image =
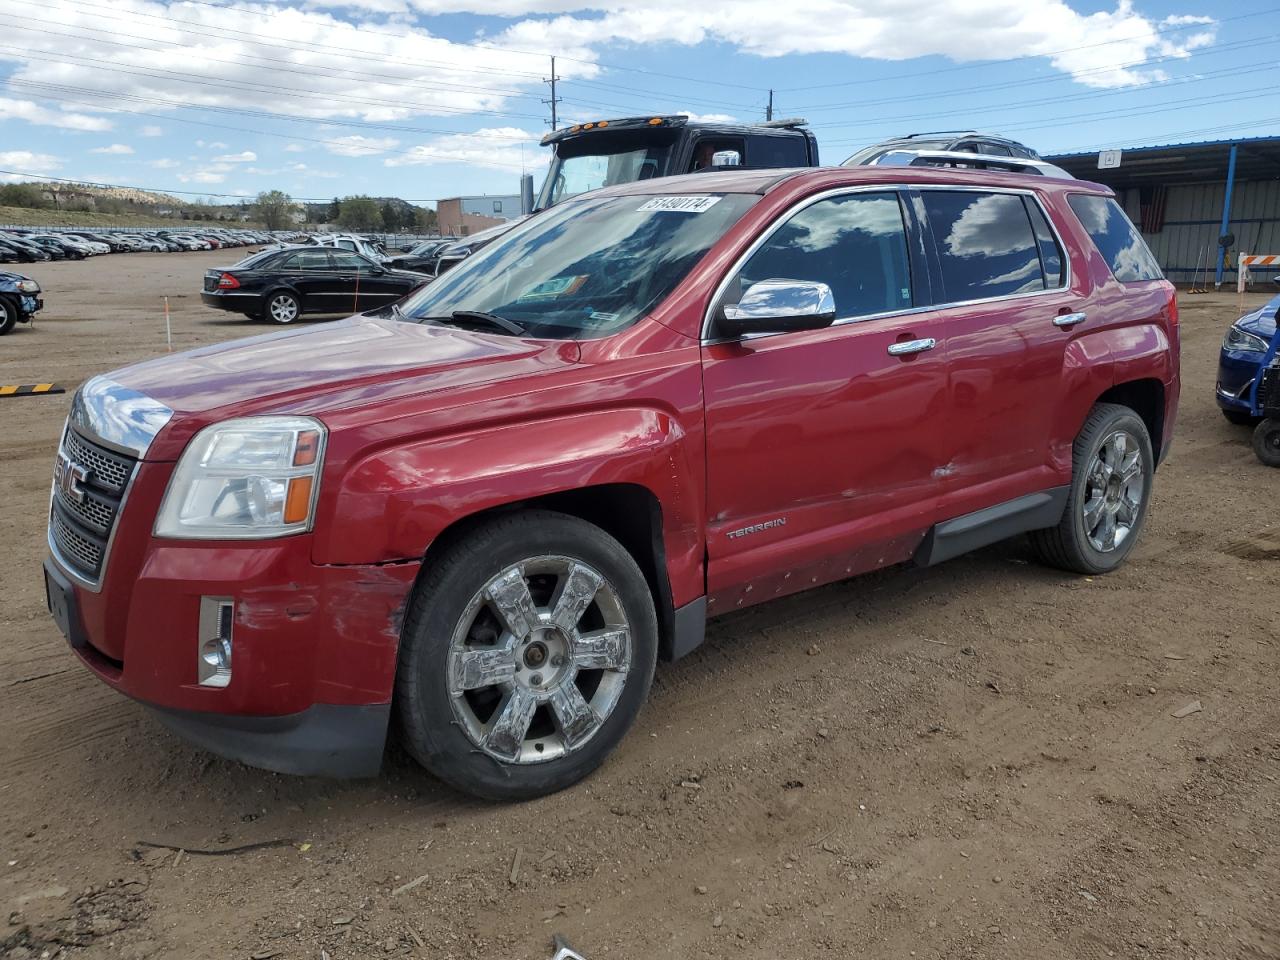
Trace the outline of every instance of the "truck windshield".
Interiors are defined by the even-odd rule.
[[[458,320],[456,314],[489,314],[517,324],[529,337],[583,339],[607,335],[633,323],[666,297],[725,232],[759,199],[753,194],[686,196],[637,195],[572,201],[532,218],[472,256],[407,300],[397,313],[401,319],[421,322]]]
[[[560,141],[555,146],[552,161],[538,201],[538,209],[545,209],[566,199],[602,187],[666,176],[675,136],[673,131],[658,131],[596,132]]]

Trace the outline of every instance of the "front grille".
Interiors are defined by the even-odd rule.
[[[101,446],[76,433],[69,427],[65,430],[59,458],[65,457],[77,478],[71,484],[75,491],[70,491],[55,478],[49,524],[50,540],[60,559],[76,573],[95,584],[101,580],[108,545],[120,510],[124,493],[136,467],[136,460]],[[79,470],[83,470],[83,479],[79,479]]]
[[[1264,415],[1271,416],[1280,415],[1280,367],[1272,365],[1262,372],[1261,380],[1258,386],[1257,401],[1260,408]]]

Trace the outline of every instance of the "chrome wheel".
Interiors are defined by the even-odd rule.
[[[296,319],[299,313],[299,307],[297,301],[290,295],[281,294],[272,298],[268,306],[268,311],[271,319],[278,323],[289,323]]]
[[[1092,548],[1102,553],[1114,552],[1126,541],[1139,521],[1146,483],[1141,447],[1138,439],[1124,430],[1117,430],[1106,437],[1095,453],[1087,471],[1086,490],[1082,509],[1084,529]]]
[[[531,764],[556,759],[579,749],[593,737],[616,708],[632,664],[631,630],[619,593],[600,573],[582,561],[562,556],[538,556],[499,571],[468,603],[451,639],[447,667],[447,683],[454,716],[475,747],[504,763]]]

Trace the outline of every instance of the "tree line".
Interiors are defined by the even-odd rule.
[[[421,207],[411,207],[362,195],[334,198],[330,204],[301,206],[282,191],[277,190],[260,193],[254,206],[258,217],[269,230],[285,229],[296,224],[300,206],[306,222],[331,224],[353,232],[389,232],[431,233],[437,229],[437,217],[435,211]]]

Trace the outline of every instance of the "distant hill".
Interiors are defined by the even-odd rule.
[[[228,204],[201,203],[158,192],[123,186],[111,187],[88,184],[33,182],[0,185],[0,207],[23,208],[34,214],[60,215],[93,214],[109,216],[140,216],[159,221],[193,221],[248,222],[254,213],[250,201]],[[37,219],[37,223],[63,222],[46,218]],[[11,223],[20,222],[10,218]]]

